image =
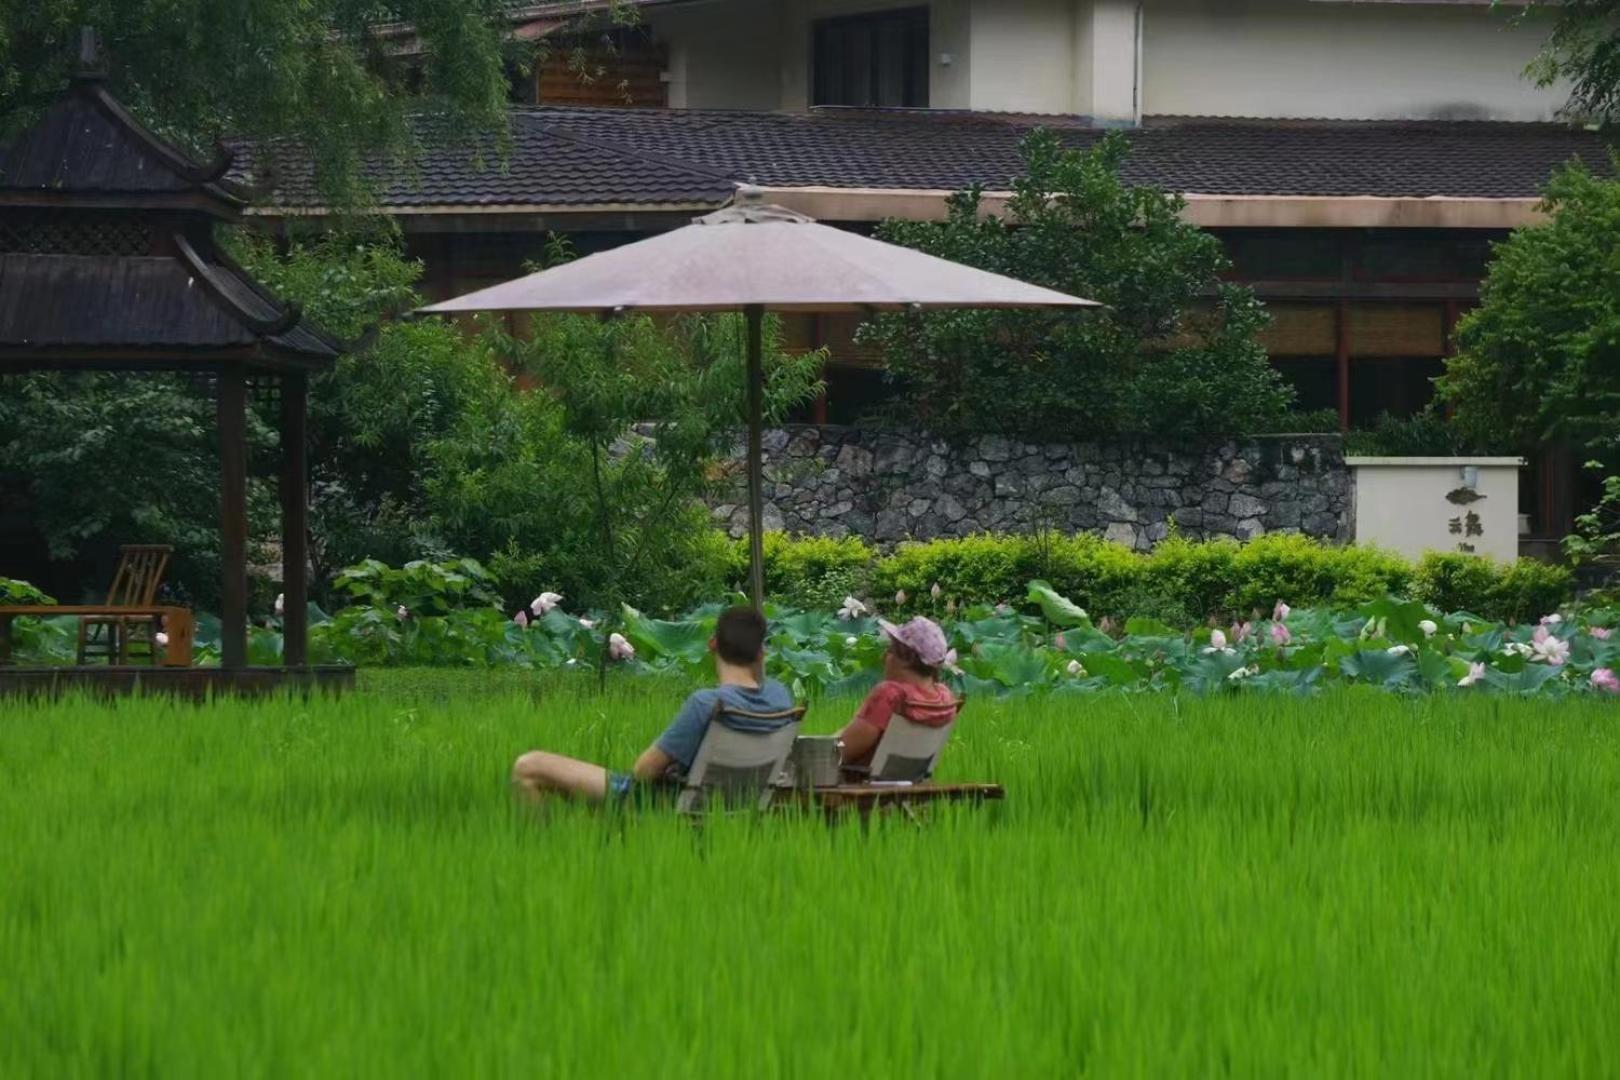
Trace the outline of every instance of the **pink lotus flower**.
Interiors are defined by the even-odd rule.
[[[1230,638],[1234,641],[1241,643],[1251,638],[1253,634],[1253,626],[1251,622],[1247,621],[1242,623],[1233,625],[1230,630]]]
[[[626,662],[634,659],[636,654],[634,647],[619,633],[612,633],[609,639],[609,656],[615,662]]]
[[[1589,632],[1592,637],[1599,640],[1609,640],[1613,634],[1611,628],[1594,626],[1589,628]]]
[[[396,619],[402,622],[406,620],[410,617],[410,613],[404,605],[399,605],[396,610]]]
[[[529,624],[529,618],[527,612],[520,610],[513,616],[513,621],[520,629],[526,629]]]
[[[1054,637],[1053,644],[1056,649],[1060,651],[1066,651],[1066,640],[1064,634],[1060,633]]]
[[[1470,663],[1468,673],[1457,683],[1461,687],[1470,687],[1482,681],[1485,677],[1487,666],[1484,662]]]
[[[1291,641],[1291,633],[1288,627],[1282,622],[1273,622],[1270,629],[1271,638],[1274,644],[1280,647],[1289,645]]]
[[[1272,617],[1274,621],[1281,622],[1287,620],[1291,613],[1291,607],[1282,601],[1280,599],[1275,606]]]
[[[1562,665],[1568,661],[1571,649],[1568,642],[1551,634],[1546,626],[1539,626],[1533,635],[1530,659],[1556,666]]]
[[[941,586],[936,582],[930,590],[931,598],[937,603],[942,593]]]
[[[1562,616],[1556,613],[1543,616],[1540,621],[1540,625],[1544,627],[1555,627],[1561,624],[1563,620]]]
[[[1591,675],[1591,683],[1594,689],[1609,694],[1620,694],[1620,677],[1610,668],[1600,668],[1593,671]]]
[[[897,591],[894,601],[897,606],[902,606],[906,604],[908,597],[904,589]]]
[[[274,602],[273,608],[274,614],[278,617],[284,616],[284,594],[278,594]]]
[[[1226,634],[1218,629],[1211,631],[1210,643],[1210,647],[1217,650],[1223,650],[1228,648],[1228,640]]]
[[[543,617],[556,607],[564,598],[561,594],[553,592],[543,592],[532,601],[530,609],[535,617]]]
[[[1420,621],[1419,628],[1426,638],[1432,638],[1438,631],[1438,624],[1432,620],[1425,619]]]

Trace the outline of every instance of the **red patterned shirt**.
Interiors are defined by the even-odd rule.
[[[955,721],[958,705],[949,687],[941,683],[935,683],[927,686],[891,680],[882,682],[870,692],[857,713],[856,717],[880,731],[885,731],[891,716],[898,712],[913,723],[929,727],[942,727]]]

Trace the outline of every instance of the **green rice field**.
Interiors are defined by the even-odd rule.
[[[659,813],[525,812],[509,800],[505,773],[517,752],[536,746],[627,764],[664,722],[679,692],[645,680],[599,697],[572,686],[485,675],[399,673],[369,677],[346,699],[195,706],[161,702],[0,704],[0,1077],[811,1076],[1327,1075],[1616,1076],[1620,1059],[1620,708],[1596,699],[1427,698],[1341,691],[1315,698],[1102,696],[971,702],[944,761],[942,779],[999,780],[1010,790],[1004,806],[833,828],[815,819],[734,817],[695,826]],[[809,727],[834,730],[851,705],[820,702]]]

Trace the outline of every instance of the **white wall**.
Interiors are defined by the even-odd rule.
[[[775,5],[756,5],[743,0],[729,0],[720,3],[645,9],[644,22],[669,50],[669,104],[675,108],[778,109],[781,105],[782,42],[782,12],[769,10]]]
[[[1143,110],[1145,114],[1365,119],[1411,118],[1549,120],[1565,98],[1558,90],[1539,90],[1521,74],[1542,40],[1535,26],[1510,26],[1503,12],[1472,4],[1321,3],[1308,0],[1148,0],[1144,22]]]
[[[974,110],[1043,113],[1075,113],[1076,43],[1075,24],[1076,0],[974,0],[971,19],[971,106]]]
[[[1539,90],[1521,75],[1541,41],[1537,26],[1512,27],[1503,13],[1478,4],[1332,3],[1303,0],[931,0],[931,103],[934,108],[1090,115],[1109,122],[1130,122],[1144,114],[1367,119],[1408,118],[1548,119],[1566,97],[1560,90]],[[696,108],[803,109],[809,105],[813,21],[822,18],[910,6],[910,0],[714,0],[645,10],[647,22],[670,49],[671,105]],[[1142,9],[1141,62],[1138,72],[1138,9]]]
[[[1521,462],[1512,458],[1353,458],[1346,459],[1354,471],[1356,490],[1355,542],[1380,546],[1415,559],[1428,551],[1457,552],[1464,543],[1473,547],[1474,553],[1501,561],[1512,561],[1518,557],[1518,491]],[[1481,498],[1465,504],[1447,498],[1465,488],[1464,465],[1477,467],[1477,481],[1472,490]],[[1468,535],[1467,515],[1474,514],[1481,535]],[[1454,519],[1463,527],[1460,535],[1450,531]]]

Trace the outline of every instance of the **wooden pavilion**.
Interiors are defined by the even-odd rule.
[[[0,376],[31,371],[178,372],[212,386],[217,403],[223,560],[220,667],[0,667],[0,693],[50,691],[78,684],[115,692],[137,688],[196,693],[352,684],[350,668],[311,668],[307,663],[307,392],[309,374],[331,368],[342,346],[269,293],[216,246],[214,229],[238,221],[247,203],[243,191],[223,177],[231,165],[228,153],[204,164],[142,126],[107,90],[92,31],[85,31],[70,88],[28,129],[0,147]],[[283,665],[272,669],[247,666],[247,403],[250,390],[278,394],[281,446],[280,490],[285,607]]]

